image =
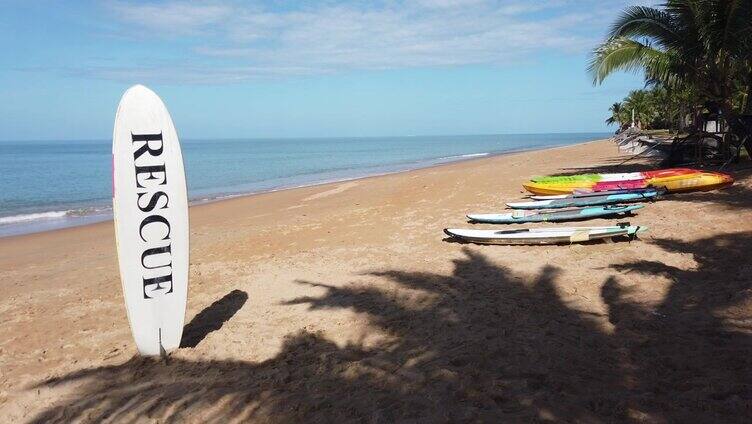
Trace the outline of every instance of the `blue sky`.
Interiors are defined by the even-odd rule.
[[[183,138],[304,137],[610,131],[603,123],[609,105],[642,84],[641,75],[617,75],[595,88],[585,70],[589,51],[600,41],[620,9],[639,2],[608,0],[494,1],[488,0],[335,1],[121,1],[109,0],[51,1],[5,0],[0,15],[0,97],[0,139],[109,139],[117,103],[125,88],[138,82],[150,86],[164,99]]]

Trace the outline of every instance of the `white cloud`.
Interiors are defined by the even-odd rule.
[[[211,67],[180,63],[171,65],[136,67],[98,66],[90,67],[84,70],[65,68],[60,70],[67,75],[109,80],[124,81],[130,83],[143,81],[166,83],[199,84],[218,84],[235,83],[253,79],[287,77],[326,73],[320,69],[300,67],[264,67],[242,66]]]
[[[190,71],[178,64],[151,70],[156,75],[170,69],[178,74],[199,74],[202,80],[233,81],[261,75],[286,75],[302,73],[334,72],[352,69],[385,69],[482,64],[502,65],[529,59],[542,51],[581,52],[598,42],[597,36],[583,29],[590,26],[591,11],[559,1],[547,3],[524,1],[458,0],[428,0],[340,3],[323,2],[291,9],[243,3],[232,1],[197,2],[174,0],[149,4],[120,1],[109,3],[109,9],[120,22],[145,31],[138,31],[139,37],[182,38],[190,43]],[[114,70],[99,73],[104,77],[115,78],[124,73]]]
[[[478,6],[476,5],[487,3],[487,0],[415,0],[414,3],[419,6],[427,8],[440,8],[438,9],[451,8],[463,7]]]
[[[228,5],[218,3],[214,4],[180,1],[174,1],[157,4],[150,4],[132,3],[121,1],[111,1],[108,5],[110,10],[122,21],[131,25],[143,28],[163,34],[185,34],[200,30],[217,23],[229,16],[233,9]]]

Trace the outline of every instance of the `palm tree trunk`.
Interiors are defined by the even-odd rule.
[[[743,112],[742,113],[746,115],[748,114],[752,114],[752,83],[747,87],[747,91],[745,95],[745,100],[744,105],[742,110]]]
[[[752,156],[752,135],[743,123],[739,119],[739,114],[734,111],[733,107],[730,102],[723,102],[720,106],[721,111],[725,118],[731,132],[738,137],[738,140],[744,140],[744,147],[748,154]]]

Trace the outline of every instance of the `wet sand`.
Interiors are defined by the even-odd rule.
[[[613,167],[622,159],[613,143],[603,141],[567,147],[486,158],[402,173],[232,199],[191,208],[191,278],[183,346],[165,361],[138,358],[132,342],[121,295],[111,222],[0,239],[0,416],[7,422],[331,422],[335,420],[377,422],[538,421],[748,422],[752,413],[752,263],[752,174],[749,169],[736,171],[737,185],[723,191],[676,196],[647,206],[627,221],[651,227],[641,240],[566,246],[479,246],[445,241],[443,227],[466,227],[464,213],[499,211],[506,200],[522,197],[521,182],[533,175],[633,169],[645,166]],[[622,220],[589,220],[587,226],[614,223]]]

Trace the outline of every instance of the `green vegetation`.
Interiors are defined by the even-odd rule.
[[[634,111],[634,120],[641,129],[668,129],[672,131],[677,131],[683,129],[687,115],[692,113],[702,111],[703,107],[683,91],[669,90],[661,86],[655,86],[649,89],[633,90],[620,102],[615,103],[608,109],[611,114],[605,121],[608,125],[615,125],[622,127],[630,125],[632,121],[632,114]]]
[[[647,86],[652,89],[633,92],[617,109],[626,113],[628,100],[643,109],[636,110],[650,127],[660,120],[679,122],[682,116],[708,111],[719,112],[726,118],[732,132],[741,139],[749,131],[739,119],[739,115],[752,113],[752,0],[669,0],[658,8],[635,6],[626,8],[614,23],[606,40],[594,50],[589,69],[596,85],[616,71],[644,71]],[[614,122],[623,122],[623,115],[612,110]],[[752,136],[747,143],[748,150],[752,145]]]

